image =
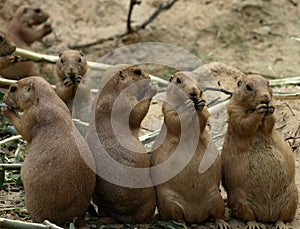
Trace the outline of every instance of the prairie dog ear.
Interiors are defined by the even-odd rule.
[[[135,71],[134,69],[134,74],[138,75],[139,76],[143,75],[142,74],[142,70],[140,69],[136,69]]]
[[[62,56],[62,52],[60,52],[58,56],[61,57]]]
[[[26,14],[28,10],[28,7],[24,7],[23,12],[21,13]]]
[[[30,81],[28,85],[26,86],[28,86],[27,91],[29,93],[33,92],[32,91],[35,87],[33,83],[33,82]]]
[[[124,83],[125,79],[125,78],[122,71],[120,69],[119,73],[119,77],[120,81],[123,81]]]
[[[174,75],[171,75],[169,78],[169,82],[170,82],[174,79]]]
[[[84,54],[81,48],[79,51],[79,52],[82,57],[84,56]]]
[[[240,79],[237,83],[237,87],[241,87],[242,81],[242,79]]]

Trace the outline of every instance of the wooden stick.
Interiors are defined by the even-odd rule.
[[[300,84],[300,76],[294,76],[292,77],[288,77],[277,79],[273,79],[269,80],[270,84],[270,86],[271,86],[275,87],[274,86],[291,85]]]
[[[0,164],[0,171],[3,170],[20,170],[22,166],[22,164]]]
[[[16,48],[15,54],[29,59],[33,61],[40,62],[45,62],[55,64],[59,58],[58,56],[43,54],[20,48]],[[104,64],[102,63],[92,62],[88,61],[87,63],[90,68],[96,70],[107,70],[111,65]]]
[[[273,94],[273,98],[277,100],[296,100],[300,99],[300,93],[296,92],[298,93],[288,93],[274,92]]]
[[[15,135],[17,136],[12,136],[1,141],[0,140],[0,145],[2,145],[11,141],[22,139],[22,136],[20,135]]]
[[[13,220],[2,218],[0,218],[0,228],[7,229],[64,229],[51,223],[48,223],[48,220],[45,224],[47,225],[35,223],[24,222],[17,220]]]

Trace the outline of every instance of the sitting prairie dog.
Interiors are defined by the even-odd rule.
[[[202,96],[202,92],[197,83],[190,77],[193,73],[185,72],[178,72],[170,77],[170,82],[167,89],[166,100],[163,104],[162,110],[164,115],[164,121],[165,129],[161,131],[154,144],[154,150],[151,157],[151,171],[152,179],[156,185],[159,181],[160,177],[164,175],[153,167],[160,165],[168,159],[174,156],[175,151],[177,151],[177,159],[169,163],[165,170],[175,172],[186,160],[187,164],[170,179],[156,186],[157,202],[158,210],[160,218],[165,221],[173,220],[185,224],[200,223],[211,217],[216,220],[217,227],[226,229],[231,227],[224,220],[225,206],[219,190],[221,178],[221,157],[217,156],[215,160],[209,168],[205,171],[199,172],[201,162],[209,146],[210,137],[206,128],[206,124],[209,117],[207,109],[206,102]],[[215,148],[210,148],[211,153],[218,154]],[[188,154],[191,155],[191,159],[186,158]],[[165,137],[162,142],[163,135]],[[161,144],[157,146],[159,141]],[[191,148],[194,144],[194,149]]]
[[[277,229],[285,229],[289,228],[283,223],[294,219],[298,200],[298,193],[295,181],[295,164],[293,154],[290,148],[278,134],[274,128],[275,121],[275,117],[273,113],[275,108],[272,103],[272,92],[268,81],[261,76],[257,75],[248,75],[239,80],[228,107],[229,121],[228,129],[225,139],[222,154],[223,185],[228,195],[228,205],[232,211],[232,216],[247,221],[247,228],[261,228],[255,221],[271,223],[275,223]]]
[[[52,29],[51,25],[45,23],[49,17],[48,13],[47,13],[37,6],[32,6],[26,5],[18,8],[12,19],[9,23],[7,27],[7,34],[14,43],[18,48],[23,48],[28,49],[33,42],[37,41],[41,41],[43,37],[51,33]],[[17,80],[25,77],[35,75],[35,71],[33,62],[26,62],[18,63],[13,66],[8,67],[0,71],[0,75],[6,78],[13,79]],[[39,29],[34,28],[34,26],[39,25],[44,23],[43,27]]]
[[[56,63],[56,91],[58,95],[67,105],[70,111],[72,110],[73,102],[76,93],[78,88],[79,82],[80,84],[87,71],[88,66],[87,65],[87,61],[84,55],[81,51],[73,50],[67,50],[60,53],[58,61]],[[90,90],[87,85],[80,85],[80,95],[83,101],[85,100],[87,101],[90,97]],[[87,84],[87,82],[83,82],[83,84]]]
[[[19,56],[15,56],[11,55],[16,49],[16,47],[12,40],[8,37],[4,31],[0,30],[0,70],[4,69],[16,63],[23,61],[27,60],[26,59]]]
[[[95,191],[93,198],[94,203],[99,207],[100,211],[104,212],[118,221],[125,223],[145,223],[149,222],[155,210],[155,191],[150,176],[150,161],[143,144],[137,140],[137,132],[141,123],[149,108],[151,98],[142,100],[154,94],[150,84],[150,76],[138,66],[118,65],[107,70],[103,76],[102,86],[95,100],[93,117],[95,117],[95,136],[91,135],[89,130],[87,138],[96,162],[97,174],[97,178]],[[115,168],[110,166],[110,161],[106,162],[102,159],[106,153],[116,162],[132,168],[143,168],[145,172],[145,176],[141,178],[151,187],[132,188],[128,186],[110,182],[102,175],[114,176]],[[125,171],[116,175],[120,182],[131,182],[135,178]],[[119,141],[124,139],[126,144],[133,145],[139,152],[135,152],[125,146]],[[95,137],[100,139],[101,146],[96,144]],[[116,122],[116,129],[113,129],[113,118]],[[121,102],[116,105],[117,99],[121,99]],[[131,105],[135,105],[132,110],[128,109]],[[126,91],[127,87],[130,90]],[[90,124],[90,127],[94,126]]]
[[[83,219],[91,199],[95,184],[94,161],[89,147],[73,125],[70,114],[66,106],[56,94],[49,83],[41,77],[27,77],[11,85],[3,100],[3,101],[9,108],[3,108],[3,113],[12,123],[16,129],[28,143],[28,153],[21,170],[21,178],[23,182],[25,190],[25,204],[34,222],[42,222],[45,220],[49,220],[55,224],[62,225],[66,222],[73,222],[74,218],[78,217],[79,222]]]

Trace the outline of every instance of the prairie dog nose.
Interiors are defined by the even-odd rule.
[[[191,90],[191,92],[189,93],[191,97],[196,97],[197,95],[196,89],[194,86]]]
[[[270,98],[269,94],[264,94],[262,97],[261,103],[263,104],[267,104],[267,106],[270,102]]]

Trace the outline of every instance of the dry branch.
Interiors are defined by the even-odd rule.
[[[16,50],[14,53],[21,56],[36,62],[45,62],[55,64],[59,58],[58,56],[43,54],[42,54],[28,50],[19,48],[16,48]],[[90,68],[96,70],[105,70],[109,68],[111,66],[102,63],[92,62],[88,61],[87,63]]]
[[[210,90],[211,91],[216,91],[224,93],[224,94],[232,96],[233,94],[233,92],[226,90],[222,88],[216,88],[208,87],[204,87],[204,91]]]
[[[131,0],[128,16],[127,23],[127,31],[124,33],[111,36],[107,38],[102,38],[98,39],[95,41],[90,43],[74,45],[70,45],[69,48],[73,49],[77,49],[86,48],[99,44],[101,44],[106,41],[115,40],[125,36],[133,32],[136,32],[142,29],[145,29],[147,25],[151,23],[160,13],[171,8],[178,0],[168,0],[167,2],[160,4],[160,5],[156,11],[147,19],[140,25],[138,25],[133,28],[131,26],[131,15],[134,5],[139,3],[133,3],[136,2],[141,2],[137,0]]]
[[[161,4],[160,5],[156,11],[146,20],[139,26],[136,27],[136,30],[145,29],[147,25],[151,23],[162,11],[170,9],[178,0],[170,0],[166,2]]]
[[[273,94],[273,98],[277,100],[296,100],[300,99],[300,92],[294,93],[288,93],[278,92],[274,92]]]
[[[22,164],[0,164],[0,170],[20,170],[22,166]]]
[[[273,79],[269,80],[270,84],[270,86],[275,86],[292,85],[296,85],[300,84],[300,76],[296,76],[292,77],[288,77],[277,79]]]
[[[22,136],[20,135],[15,135],[17,136],[13,136],[0,141],[0,145],[6,144],[7,143],[11,141],[22,139]]]
[[[7,229],[64,229],[49,222],[48,221],[43,224],[33,223],[24,222],[16,220],[12,220],[3,218],[0,218],[0,228]]]
[[[131,17],[133,9],[136,4],[139,4],[137,5],[141,4],[141,0],[130,0],[130,4],[127,20],[127,33],[131,33],[133,30],[132,26],[131,25]]]
[[[24,49],[18,48],[17,47],[16,52],[16,53],[21,56],[25,57],[31,60],[39,62],[43,62],[42,61],[50,63],[55,64],[58,59],[58,56],[57,56],[42,54]],[[101,63],[88,61],[88,65],[91,69],[95,70],[99,70],[104,71],[102,70],[107,70],[112,65],[109,65]],[[9,87],[9,85],[14,83],[18,81],[14,80],[10,80],[2,78],[0,78],[0,87],[5,88]],[[160,78],[156,76],[150,75],[152,81],[158,82],[159,85],[163,86],[167,86],[168,82],[169,81]],[[94,90],[95,93],[97,93],[97,88],[96,91]],[[56,87],[52,85],[53,89],[54,88]]]

